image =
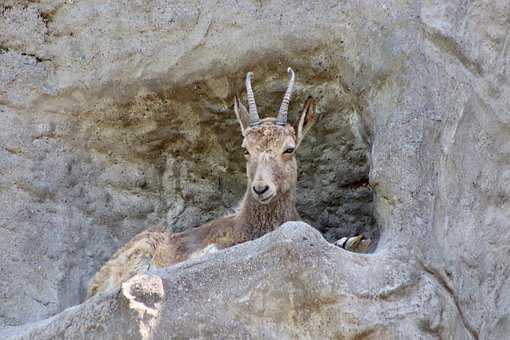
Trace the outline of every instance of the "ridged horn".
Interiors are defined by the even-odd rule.
[[[288,87],[284,96],[278,115],[276,119],[276,124],[282,126],[288,125],[287,124],[288,112],[288,108],[293,88],[294,84],[295,76],[294,72],[290,67],[286,70],[288,71],[289,81]]]
[[[245,85],[246,85],[247,95],[249,106],[250,122],[250,126],[252,127],[256,127],[260,125],[260,119],[258,114],[256,105],[253,91],[251,85],[251,80],[254,76],[252,72],[248,72],[246,76],[246,80]]]

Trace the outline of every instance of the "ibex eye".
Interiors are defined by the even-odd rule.
[[[249,151],[245,148],[243,148],[243,151],[244,155],[249,155]]]
[[[285,149],[284,153],[286,154],[290,154],[294,152],[295,150],[295,148],[289,148]]]

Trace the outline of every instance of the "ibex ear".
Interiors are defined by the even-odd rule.
[[[250,122],[250,118],[249,113],[245,106],[240,102],[238,97],[236,96],[235,95],[234,102],[234,108],[237,119],[241,127],[242,135],[244,136],[245,129],[246,130],[249,126]]]
[[[302,109],[299,120],[297,122],[294,127],[296,132],[297,140],[297,145],[298,147],[302,140],[305,135],[314,124],[317,119],[316,110],[315,112],[316,103],[314,98],[310,96],[305,102]]]

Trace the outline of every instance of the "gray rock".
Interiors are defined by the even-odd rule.
[[[279,229],[257,240],[193,260],[150,274],[135,276],[124,284],[121,291],[114,291],[67,310],[48,320],[8,330],[1,337],[8,339],[52,339],[56,338],[111,339],[232,339],[247,338],[300,339],[363,338],[374,339],[455,337],[463,339],[470,338],[461,321],[453,298],[432,276],[409,264],[383,256],[361,255],[347,252],[330,244],[315,230],[302,222],[288,222]]]
[[[299,209],[305,220],[321,231],[328,240],[360,232],[380,240],[376,252],[368,257],[343,253],[313,274],[310,261],[295,254],[308,253],[311,261],[319,257],[300,242],[279,242],[272,236],[231,251],[237,256],[216,264],[214,255],[205,262],[226,275],[207,288],[233,304],[230,308],[217,299],[206,305],[206,293],[198,286],[181,299],[192,302],[203,329],[213,332],[221,325],[234,334],[248,337],[263,329],[267,337],[328,336],[338,322],[340,335],[380,338],[504,338],[510,330],[509,260],[510,228],[509,202],[510,166],[509,5],[507,1],[473,2],[309,1],[297,4],[278,1],[194,2],[153,0],[96,2],[53,0],[42,1],[6,0],[0,6],[0,218],[0,326],[17,326],[15,334],[27,334],[44,324],[56,330],[78,318],[86,331],[106,324],[112,335],[132,329],[132,337],[139,337],[138,314],[113,295],[65,309],[83,302],[86,285],[95,272],[115,250],[137,233],[159,222],[178,231],[234,210],[244,190],[244,160],[239,150],[240,134],[232,112],[232,97],[244,93],[242,79],[247,70],[255,71],[254,87],[260,112],[274,115],[286,85],[285,69],[289,65],[296,69],[297,83],[291,110],[295,114],[308,94],[318,97],[321,119],[300,149]],[[290,250],[285,265],[305,275],[302,281],[280,277],[278,264],[265,263],[267,280],[249,271],[249,256],[259,257],[269,239],[283,249],[267,250],[274,258],[287,258],[279,251]],[[178,273],[195,285],[208,279],[205,269],[196,275],[183,269],[186,264],[162,273],[166,305],[174,295],[166,273]],[[300,302],[315,298],[324,311],[292,314]],[[220,289],[228,286],[253,299],[248,309]],[[183,319],[175,334],[190,334],[198,329]],[[385,298],[379,292],[398,286],[408,281],[411,286]],[[235,270],[259,281],[264,290],[244,283]],[[334,289],[337,300],[331,308],[322,289]],[[321,241],[321,256],[337,250]],[[21,325],[59,314],[37,324]],[[72,335],[86,334],[69,326]],[[232,319],[214,319],[221,312]],[[171,307],[184,311],[188,307],[175,304]],[[160,319],[171,321],[163,310]],[[290,314],[276,316],[280,309]]]

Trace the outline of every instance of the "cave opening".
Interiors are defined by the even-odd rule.
[[[150,206],[134,217],[124,213],[104,223],[121,245],[137,233],[153,224],[164,223],[177,232],[235,211],[245,191],[246,181],[244,157],[241,150],[241,133],[233,111],[233,97],[238,93],[246,103],[243,81],[233,76],[224,76],[165,91],[148,91],[133,99],[98,113],[88,114],[82,126],[87,136],[87,147],[104,156],[107,163],[120,164],[122,169],[117,175],[138,178],[129,182],[114,183],[118,189],[137,193],[144,203],[135,203]],[[319,230],[328,241],[333,242],[343,237],[361,234],[375,241],[380,237],[374,214],[373,192],[369,184],[370,154],[370,131],[364,119],[364,107],[361,98],[336,78],[314,77],[304,74],[297,83],[289,111],[289,121],[295,120],[307,96],[312,95],[317,99],[320,118],[308,134],[297,152],[298,165],[297,208],[303,219]],[[270,69],[260,69],[257,74],[258,80],[254,88],[261,116],[275,115],[286,87],[286,79]]]

